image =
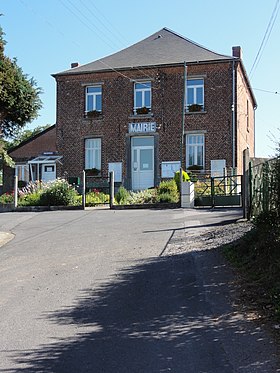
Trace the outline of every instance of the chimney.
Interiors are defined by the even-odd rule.
[[[80,66],[79,62],[75,62],[71,63],[71,68],[75,68]]]
[[[233,46],[232,49],[232,56],[234,57],[238,57],[236,58],[242,59],[242,48],[239,46]]]

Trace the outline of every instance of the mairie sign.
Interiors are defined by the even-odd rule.
[[[140,122],[138,123],[129,123],[129,128],[128,126],[129,133],[139,133],[152,132],[156,132],[156,122]]]

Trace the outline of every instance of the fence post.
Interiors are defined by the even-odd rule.
[[[14,208],[17,208],[18,204],[18,177],[16,174],[14,177]]]
[[[251,219],[250,218],[250,187],[249,166],[249,151],[250,150],[246,149],[243,152],[243,167],[242,188],[242,198],[243,214],[243,218]]]
[[[114,204],[114,171],[111,171],[109,175],[109,179],[110,191],[110,208],[112,208]]]
[[[215,183],[214,185],[215,181],[215,178],[213,177],[211,177],[211,200],[212,208],[216,207],[215,206]]]
[[[262,207],[264,212],[268,212],[269,210],[269,171],[269,167],[268,162],[265,162],[263,165],[263,179],[262,192],[263,196]]]
[[[83,170],[82,177],[82,208],[85,209],[86,205],[86,175],[85,170]]]

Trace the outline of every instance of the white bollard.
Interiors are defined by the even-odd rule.
[[[194,208],[194,183],[192,182],[182,182],[181,185],[181,207],[184,208]]]

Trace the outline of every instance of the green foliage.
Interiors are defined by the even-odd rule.
[[[38,191],[34,191],[33,193],[29,194],[23,195],[19,198],[18,203],[19,206],[41,206],[41,196],[42,192]]]
[[[12,193],[4,193],[6,194],[2,194],[0,197],[0,204],[4,204],[13,203],[14,201],[14,194]]]
[[[129,194],[127,201],[128,204],[142,204],[155,203],[157,200],[157,193],[156,189],[148,189],[146,190],[135,192],[130,191]]]
[[[2,146],[0,143],[0,156],[1,160],[0,165],[1,170],[3,168],[3,164],[5,164],[10,167],[15,167],[15,163],[11,157],[8,154],[6,150],[5,148],[4,150],[4,145],[2,142]],[[1,144],[1,140],[0,138],[0,142]]]
[[[159,186],[157,192],[157,200],[160,202],[164,202],[177,203],[179,200],[179,194],[177,185],[175,180],[174,179],[166,181],[162,181]]]
[[[40,204],[43,206],[65,206],[73,204],[75,202],[75,198],[77,194],[76,190],[64,179],[58,179],[53,182],[48,183],[47,187],[43,190],[40,199]]]
[[[42,103],[39,97],[41,90],[36,87],[36,82],[32,79],[28,79],[27,75],[25,75],[20,67],[18,67],[16,59],[12,60],[4,55],[4,47],[5,43],[2,30],[0,28],[0,132],[5,136],[9,136],[13,135],[14,131],[22,127],[27,123],[34,119],[38,116],[38,112],[42,106]]]
[[[104,204],[109,203],[109,195],[102,192],[97,191],[99,190],[95,190],[87,194],[86,195],[86,206],[95,206],[99,204]]]
[[[227,258],[242,274],[244,281],[244,286],[247,287],[247,293],[248,297],[255,305],[259,305],[260,309],[265,310],[270,313],[269,317],[280,321],[280,230],[280,226],[278,218],[274,211],[270,213],[262,213],[254,222],[254,228],[239,241],[227,246],[224,251]]]
[[[180,177],[180,171],[177,171],[174,176],[174,179],[176,183],[178,191],[180,191],[181,190],[180,185],[181,182]],[[190,181],[190,178],[187,172],[183,170],[182,171],[182,180],[183,182],[187,182]]]
[[[63,205],[61,206],[73,205],[77,205],[78,194],[74,188],[64,179],[57,179],[54,181],[45,183],[38,181],[34,182],[30,182],[27,186],[19,190],[19,205],[26,206],[56,206]]]
[[[127,204],[129,196],[130,195],[128,191],[122,186],[121,185],[118,191],[115,195],[115,201],[119,204]]]
[[[123,186],[121,186],[115,196],[115,200],[117,204],[124,205],[133,205],[154,203],[158,202],[162,202],[177,203],[179,200],[179,195],[176,184],[174,180],[165,181],[161,182],[158,188],[153,188],[141,191],[135,192],[131,191],[127,191]]]

